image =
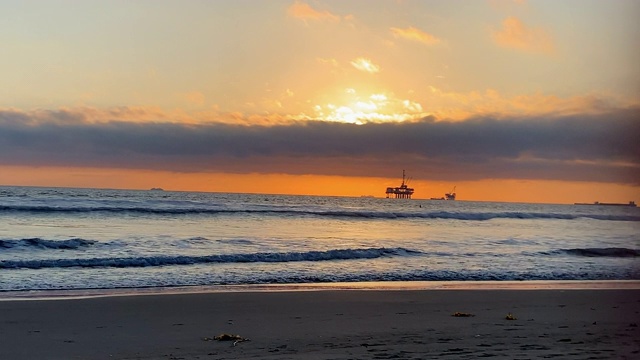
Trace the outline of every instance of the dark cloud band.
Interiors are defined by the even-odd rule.
[[[400,168],[410,169],[415,179],[472,180],[492,178],[512,178],[599,181],[637,184],[640,177],[640,108],[630,108],[597,115],[589,114],[559,117],[510,117],[504,118],[478,117],[459,122],[438,121],[429,117],[416,122],[394,123],[372,123],[360,125],[314,121],[296,122],[287,125],[267,126],[249,126],[222,124],[189,125],[172,123],[143,123],[121,121],[90,123],[84,115],[68,111],[55,111],[32,113],[7,110],[0,112],[0,165],[39,165],[135,168],[195,172],[243,172],[375,176],[396,176]]]

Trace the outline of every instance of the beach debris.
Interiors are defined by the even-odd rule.
[[[517,320],[517,319],[513,314],[509,313],[508,313],[505,318],[507,320]]]
[[[475,315],[470,313],[460,312],[456,312],[452,314],[452,316],[457,317],[474,317]]]
[[[250,341],[250,339],[237,335],[222,333],[222,334],[212,337],[214,338],[205,337],[201,340],[206,341],[210,341],[214,340],[219,341],[233,341],[233,342],[232,346],[236,346],[238,343],[246,341]]]

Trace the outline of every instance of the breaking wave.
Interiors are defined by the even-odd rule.
[[[621,248],[617,248],[586,248],[564,249],[560,250],[561,252],[566,253],[572,255],[588,257],[640,257],[640,250],[635,249]]]
[[[0,205],[0,212],[58,213],[133,213],[155,215],[188,215],[192,214],[231,215],[253,214],[301,216],[313,216],[341,218],[386,219],[406,219],[410,218],[425,219],[441,219],[479,221],[483,221],[495,219],[547,219],[570,220],[585,218],[598,220],[619,221],[640,221],[640,216],[632,215],[586,214],[545,213],[529,212],[453,212],[443,211],[421,212],[394,212],[355,210],[334,210],[328,211],[307,209],[275,208],[264,208],[232,209],[197,207],[170,207],[162,208],[103,206],[79,207],[50,206],[40,205],[35,206],[21,205]]]
[[[6,239],[4,240],[0,239],[0,249],[5,248],[5,249],[25,247],[26,248],[55,249],[77,249],[90,246],[96,243],[96,241],[79,238],[75,238],[64,240],[50,240],[38,238],[26,238],[24,239]]]
[[[273,263],[290,262],[371,259],[383,257],[417,255],[421,252],[402,248],[368,248],[366,249],[337,249],[325,251],[274,253],[232,254],[224,255],[194,256],[165,256],[118,258],[59,259],[0,261],[0,269],[26,268],[31,269],[82,267],[87,268],[106,267],[124,268],[133,267],[148,267],[174,265],[189,265],[211,263],[243,263],[266,262]]]

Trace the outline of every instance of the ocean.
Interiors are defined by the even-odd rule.
[[[640,208],[628,207],[398,199],[189,192],[24,187],[0,187],[0,291],[111,289],[136,289],[162,287],[359,282],[440,281],[607,280],[640,280]]]

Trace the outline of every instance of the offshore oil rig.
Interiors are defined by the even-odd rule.
[[[405,181],[405,170],[403,170],[403,174],[402,183],[400,187],[387,187],[386,192],[386,198],[395,197],[395,198],[410,199],[414,192],[414,189],[407,186],[408,181],[409,180]]]
[[[456,188],[455,185],[453,189],[451,192],[445,193],[445,195],[444,197],[436,198],[430,198],[430,200],[449,200],[451,201],[456,200]]]

